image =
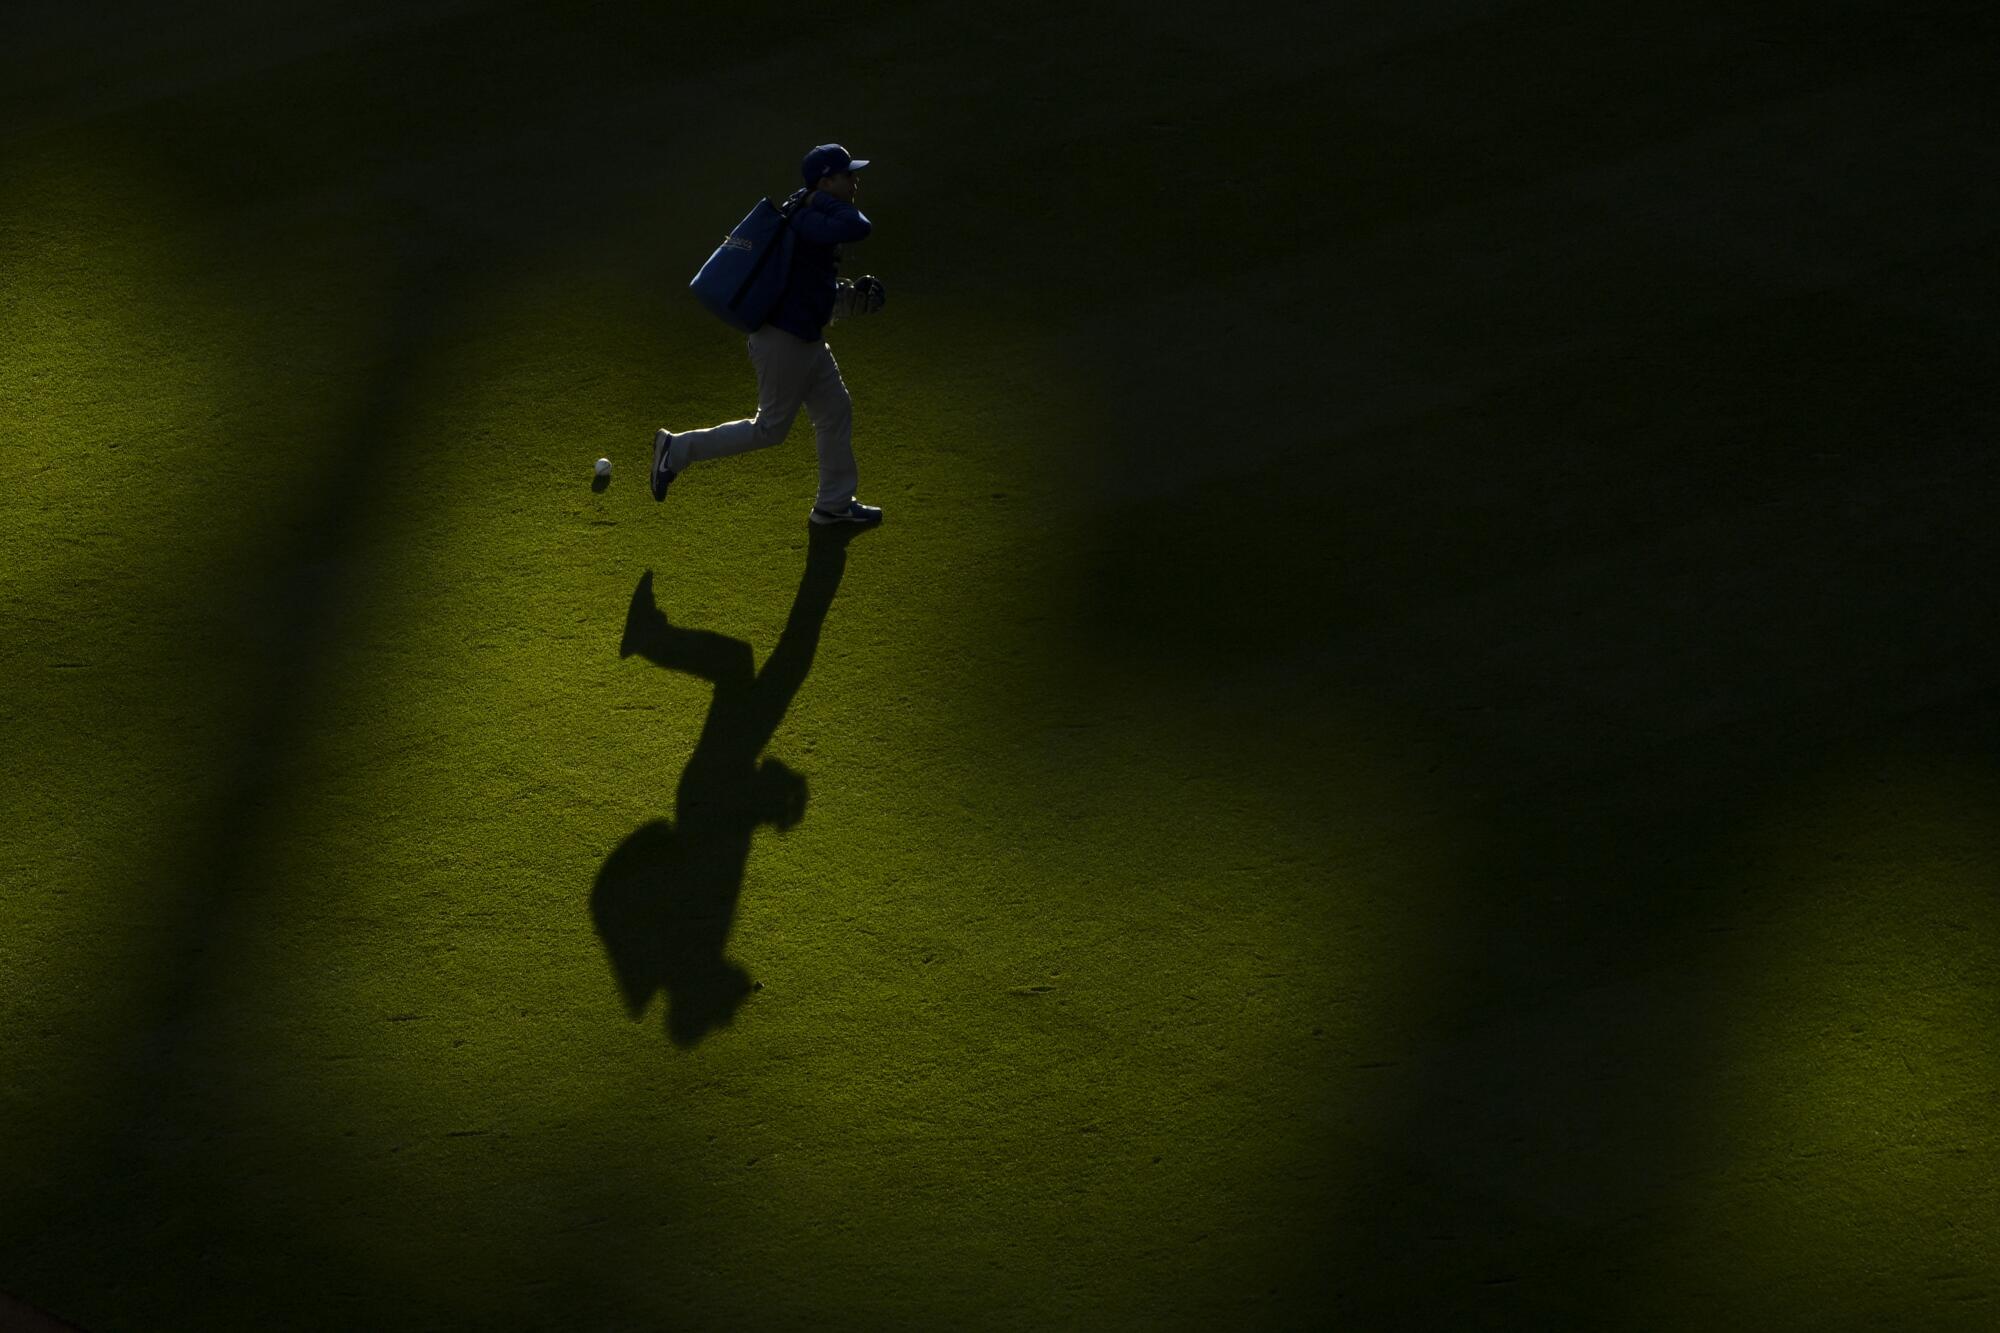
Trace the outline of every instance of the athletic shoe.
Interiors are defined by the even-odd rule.
[[[650,482],[652,495],[656,502],[663,501],[667,488],[677,475],[677,471],[667,466],[673,435],[663,428],[656,432]]]
[[[831,511],[823,510],[816,506],[810,511],[809,518],[812,523],[823,525],[846,523],[866,525],[878,523],[884,518],[882,508],[865,505],[856,500],[850,499],[842,507]]]

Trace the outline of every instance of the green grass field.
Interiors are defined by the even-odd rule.
[[[0,41],[0,1245],[0,1290],[88,1330],[1992,1327],[2000,1290],[2000,622],[1993,611],[1996,160],[1992,17],[1973,6],[1374,4],[1276,10],[910,4],[764,10],[373,1],[91,13],[34,3]],[[877,228],[844,265],[885,279],[888,308],[827,333],[853,397],[862,494],[888,521],[844,544],[809,538],[810,423],[776,450],[691,468],[657,506],[644,487],[652,433],[748,416],[756,391],[744,344],[684,291],[721,233],[827,140],[872,159],[860,201]],[[757,828],[739,872],[686,849],[728,839],[676,805],[703,731],[743,748],[742,698],[671,662],[691,643],[754,660],[783,713],[761,754],[803,779],[803,819]],[[729,1023],[679,1034],[649,988],[694,900],[728,918],[725,958],[755,984]],[[620,655],[646,574],[665,623]]]

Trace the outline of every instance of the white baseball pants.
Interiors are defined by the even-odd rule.
[[[830,350],[825,341],[810,342],[767,324],[748,336],[748,352],[758,380],[759,400],[756,417],[674,435],[667,464],[678,471],[693,462],[719,458],[777,445],[787,436],[800,406],[804,407],[815,429],[819,474],[816,506],[830,511],[844,506],[856,493],[858,478],[851,440],[851,400]]]

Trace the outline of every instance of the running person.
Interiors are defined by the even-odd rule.
[[[851,443],[851,400],[822,332],[835,319],[877,312],[886,301],[881,282],[869,275],[853,283],[836,278],[843,244],[866,239],[873,224],[854,204],[859,188],[858,172],[869,160],[856,160],[839,144],[812,148],[800,166],[806,188],[788,197],[787,206],[805,197],[793,215],[794,255],[787,285],[768,321],[748,336],[749,355],[758,378],[759,400],[755,417],[677,434],[660,428],[654,441],[651,490],[656,501],[663,500],[670,482],[692,463],[774,446],[785,438],[801,405],[815,427],[819,474],[818,495],[808,517],[815,524],[880,522],[883,511],[855,499],[858,476]]]

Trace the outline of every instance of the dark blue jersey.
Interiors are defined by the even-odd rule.
[[[863,240],[871,233],[872,223],[857,207],[826,191],[814,191],[793,219],[794,249],[789,281],[767,323],[808,341],[819,341],[833,312],[841,244]],[[806,192],[801,191],[788,198],[787,203]]]

